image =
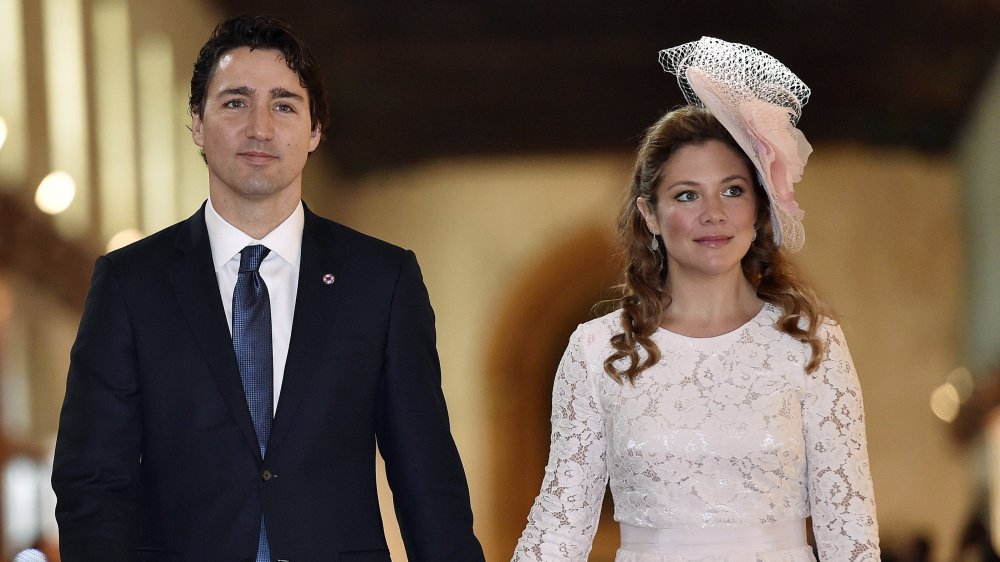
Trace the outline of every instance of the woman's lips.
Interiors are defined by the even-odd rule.
[[[714,235],[708,235],[695,239],[696,243],[713,248],[722,246],[728,243],[732,238],[732,236]]]

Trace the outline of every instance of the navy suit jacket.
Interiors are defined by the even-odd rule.
[[[408,557],[411,562],[482,562],[482,550],[473,533],[468,487],[450,428],[440,381],[433,314],[414,254],[319,217],[306,209],[299,279],[288,358],[265,459],[261,457],[244,394],[215,274],[203,209],[190,218],[134,244],[98,259],[71,361],[57,439],[53,476],[63,561],[238,561],[255,559],[261,513],[266,521],[273,561],[389,561],[376,492],[376,441],[383,458]],[[322,282],[327,273],[336,277],[332,284]]]

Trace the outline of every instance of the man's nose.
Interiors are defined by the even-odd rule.
[[[250,138],[265,140],[272,138],[273,134],[273,128],[272,117],[270,109],[267,105],[254,104],[251,108],[249,114],[249,120],[247,124],[246,135]]]

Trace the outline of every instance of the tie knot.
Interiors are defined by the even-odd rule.
[[[261,263],[269,252],[269,248],[259,244],[247,246],[241,251],[241,257],[239,269],[239,273],[254,272],[258,271]]]

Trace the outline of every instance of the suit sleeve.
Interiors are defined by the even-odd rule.
[[[59,527],[61,557],[64,562],[99,560],[135,560],[140,512],[139,464],[142,440],[138,377],[132,331],[126,306],[113,265],[106,257],[98,258],[77,337],[72,349],[66,391],[59,424],[52,477],[52,485],[57,497],[56,517]]]
[[[408,557],[411,562],[475,562],[484,560],[482,549],[474,534],[468,487],[463,467],[450,431],[447,411],[441,387],[441,372],[436,347],[434,316],[415,256],[408,250],[403,257],[391,303],[377,423],[377,437],[394,500],[395,509]]]

